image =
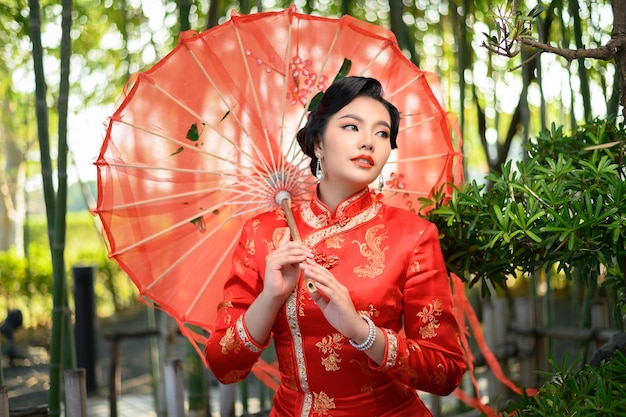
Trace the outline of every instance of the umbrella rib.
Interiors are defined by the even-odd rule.
[[[206,122],[201,116],[197,114],[179,100],[170,94],[165,90],[153,82],[150,84],[171,100],[197,119]],[[154,133],[142,128],[126,123],[128,125],[148,133],[152,133],[165,139],[194,150],[201,153],[210,155],[223,161],[232,162],[220,157],[217,155],[201,151],[195,146],[181,142],[179,140]],[[222,134],[210,124],[206,123],[210,128],[226,141],[232,145],[239,153],[251,161],[253,160],[252,156],[248,154],[237,144]],[[263,120],[263,132],[264,132],[268,149],[271,149],[266,129]],[[257,111],[260,108],[256,94],[253,93],[257,107]],[[257,150],[257,154],[261,155],[253,141],[249,141],[255,150]],[[251,78],[249,68],[246,61],[244,60],[249,78]],[[270,171],[264,159],[261,159],[262,164]],[[259,115],[263,114],[263,112],[259,110]],[[232,112],[229,105],[229,111]],[[270,154],[273,160],[273,154]],[[272,166],[276,166],[274,162]],[[121,119],[120,122],[124,123]]]
[[[237,240],[233,240],[231,243],[223,253],[219,260],[217,262],[210,275],[209,275],[200,289],[197,295],[191,303],[189,307],[185,312],[185,318],[193,310],[200,299],[201,299],[202,295],[211,281],[215,275],[220,266],[222,265],[229,255],[233,247],[237,244]]]
[[[156,277],[152,283],[146,287],[144,292],[152,289],[156,285],[184,260],[189,256],[200,246],[208,239],[212,237],[216,232],[235,216],[230,216],[221,223],[222,224],[217,225],[211,232],[207,234],[201,239],[182,256],[179,258],[157,277]]]
[[[450,153],[441,153],[437,154],[432,154],[424,156],[418,156],[407,158],[403,158],[392,161],[388,161],[386,165],[399,164],[397,163],[414,162],[428,160],[432,159],[436,159],[445,157],[450,156]]]
[[[179,140],[142,127],[123,120],[118,120],[117,122],[125,125],[142,132],[150,134],[184,147],[198,153],[209,156],[230,164],[236,167],[237,166],[233,161],[210,152],[205,151],[193,145],[183,142]],[[237,145],[217,131],[218,130],[212,129],[217,133],[243,155],[249,159],[253,158],[245,152]]]
[[[191,222],[196,219],[214,211],[225,205],[234,205],[231,203],[223,202],[223,203],[215,205],[183,220],[166,228],[161,230],[157,233],[153,234],[130,245],[120,250],[110,253],[110,257],[116,257],[138,247],[151,240],[159,237],[181,226]],[[239,210],[237,216],[231,215],[227,220],[231,220],[232,218],[246,214],[253,213],[259,209],[258,207],[254,207],[253,209],[244,211]],[[210,233],[211,235],[218,229],[216,229]]]
[[[293,25],[289,24],[288,29],[287,46],[285,52],[285,56],[282,58],[285,64],[284,73],[285,74],[283,86],[282,105],[281,126],[285,126],[285,120],[287,104],[288,77],[290,73],[290,60],[288,55],[291,50],[292,37],[292,33]],[[285,138],[284,137],[285,129],[280,129],[280,148],[282,149],[284,142]],[[287,154],[289,155],[291,151],[295,141],[296,140],[292,140],[288,147]],[[281,162],[281,169],[284,173],[285,169],[284,168],[286,164],[285,157]]]
[[[268,134],[264,116],[265,112],[261,108],[257,94],[256,90],[254,88],[250,88],[252,94],[259,118],[261,122],[263,134],[264,135],[268,150],[272,149],[270,141]],[[235,24],[234,29],[238,43],[239,48],[246,73],[248,80],[247,85],[254,86],[254,81],[253,81],[249,65],[247,60],[240,33],[238,28]],[[274,156],[272,152],[268,152],[270,155],[272,161],[271,166],[276,168],[276,164],[274,160]],[[265,160],[261,161],[265,164]]]
[[[242,122],[233,110],[230,105],[226,100],[224,95],[223,95],[214,81],[210,76],[206,70],[202,65],[194,52],[190,49],[188,49],[189,52],[196,64],[207,80],[212,86],[215,91],[221,100],[225,105],[228,109],[230,115],[232,115],[240,129],[244,132],[246,136],[250,136],[249,135]]]
[[[176,267],[184,260],[189,256],[208,239],[212,237],[218,230],[231,220],[236,217],[246,214],[250,211],[254,212],[258,210],[258,208],[253,208],[252,210],[248,210],[244,211],[239,210],[234,214],[225,219],[221,224],[217,225],[211,232],[207,234],[200,240],[182,256],[178,259],[157,277],[156,277],[152,283],[145,288],[144,293],[149,290],[157,284],[164,278]]]
[[[403,127],[399,132],[403,132],[408,130],[419,126],[423,124],[428,123],[436,119],[441,117],[441,115],[434,115],[427,118],[423,119],[418,122],[408,126]]]
[[[384,193],[385,191],[385,194],[389,193],[389,194],[393,193],[394,195],[399,194],[405,194],[421,196],[426,196],[426,197],[430,195],[430,193],[422,191],[408,190],[404,189],[392,188],[385,188]],[[384,199],[387,199],[391,197],[393,197],[393,195],[389,196],[388,196]],[[375,188],[371,187],[369,188],[373,189]]]
[[[250,137],[243,125],[243,124],[230,105],[224,98],[217,86],[200,63],[193,51],[189,49],[190,54],[207,79],[211,84],[224,104],[228,107],[229,114],[232,114],[237,124],[242,130],[245,133],[246,137]],[[246,156],[251,161],[252,157],[243,151],[240,146],[227,139],[241,154]],[[248,78],[250,78],[250,71],[246,59],[246,55],[244,52],[242,56],[245,67],[248,74]],[[237,27],[236,25],[234,30],[237,35],[240,51],[243,48]],[[262,155],[255,143],[251,140],[251,144],[259,156]],[[264,159],[260,161],[268,172],[271,170]],[[260,107],[256,94],[253,94],[255,99],[255,103],[259,109]],[[262,118],[263,130],[267,135],[264,120]],[[266,136],[266,141],[268,145],[268,149],[271,149],[268,136]],[[259,112],[260,116],[264,112]],[[260,174],[261,172],[257,170],[256,172]]]
[[[389,92],[389,94],[387,97],[388,100],[392,100],[395,95],[410,87],[421,78],[425,77],[424,76],[422,72],[410,80],[408,81],[399,88],[393,92]]]

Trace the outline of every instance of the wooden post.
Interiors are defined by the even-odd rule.
[[[79,369],[69,370],[64,373],[65,399],[66,417],[87,417],[87,399],[86,376],[86,371],[83,367]]]
[[[503,298],[493,298],[490,303],[485,303],[483,307],[483,318],[485,339],[487,344],[496,357],[503,370],[507,373],[507,357],[508,353],[506,336],[508,323],[507,300]],[[488,395],[490,403],[499,408],[502,402],[506,401],[509,393],[505,385],[500,382],[491,369],[488,370]]]
[[[8,387],[5,385],[0,385],[0,416],[4,417],[5,416],[9,417],[9,410],[8,391]]]
[[[106,334],[105,335],[105,339],[111,343],[111,356],[109,368],[109,393],[110,417],[118,417],[117,403],[121,390],[120,348],[120,344],[122,340],[132,338],[140,338],[159,335],[158,331],[154,329],[146,329],[144,330],[138,330],[122,331]]]
[[[164,370],[165,393],[167,408],[167,417],[185,417],[184,382],[184,378],[182,361],[179,359],[174,359],[166,361]]]
[[[515,328],[517,335],[517,341],[520,369],[520,382],[523,387],[534,387],[536,384],[536,377],[535,373],[536,367],[535,337],[534,333],[535,315],[534,308],[535,304],[531,297],[523,297],[515,300]]]
[[[109,369],[109,395],[110,417],[118,417],[117,406],[117,401],[119,397],[121,389],[121,372],[119,363],[120,353],[120,339],[116,337],[111,339],[112,346],[111,347],[111,361]]]

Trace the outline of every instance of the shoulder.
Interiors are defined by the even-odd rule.
[[[285,215],[282,209],[277,208],[272,210],[267,211],[256,214],[247,219],[244,225],[244,229],[255,234],[259,232],[266,232],[269,230],[273,231],[278,227],[287,227]]]
[[[422,230],[431,229],[436,231],[436,225],[428,220],[413,212],[406,209],[384,205],[384,209],[387,214],[387,221],[389,221],[402,224],[405,228],[412,230]]]

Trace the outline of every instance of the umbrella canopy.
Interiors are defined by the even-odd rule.
[[[416,211],[420,208],[419,198],[428,197],[443,187],[445,193],[462,181],[461,140],[455,119],[445,110],[436,75],[419,69],[402,54],[392,33],[384,28],[347,16],[337,19],[301,14],[293,7],[284,10],[245,15],[233,14],[227,22],[202,33],[182,32],[178,46],[150,69],[132,76],[107,124],[107,132],[96,164],[98,173],[98,202],[94,211],[101,220],[109,254],[131,278],[143,299],[173,316],[200,353],[215,317],[224,282],[231,270],[230,259],[244,222],[251,216],[277,206],[275,194],[282,189],[289,193],[294,204],[309,197],[317,184],[309,169],[310,159],[300,151],[294,136],[305,123],[310,100],[329,86],[343,67],[351,75],[375,77],[384,85],[385,97],[399,108],[402,117],[397,147],[383,171],[386,185],[378,197],[388,204]]]

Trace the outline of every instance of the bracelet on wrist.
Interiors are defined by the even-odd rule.
[[[370,317],[364,314],[360,314],[360,317],[367,322],[369,327],[369,331],[367,339],[363,343],[359,344],[355,343],[354,341],[350,339],[349,342],[354,348],[360,351],[365,351],[370,349],[373,345],[375,341],[376,337],[376,327]]]

